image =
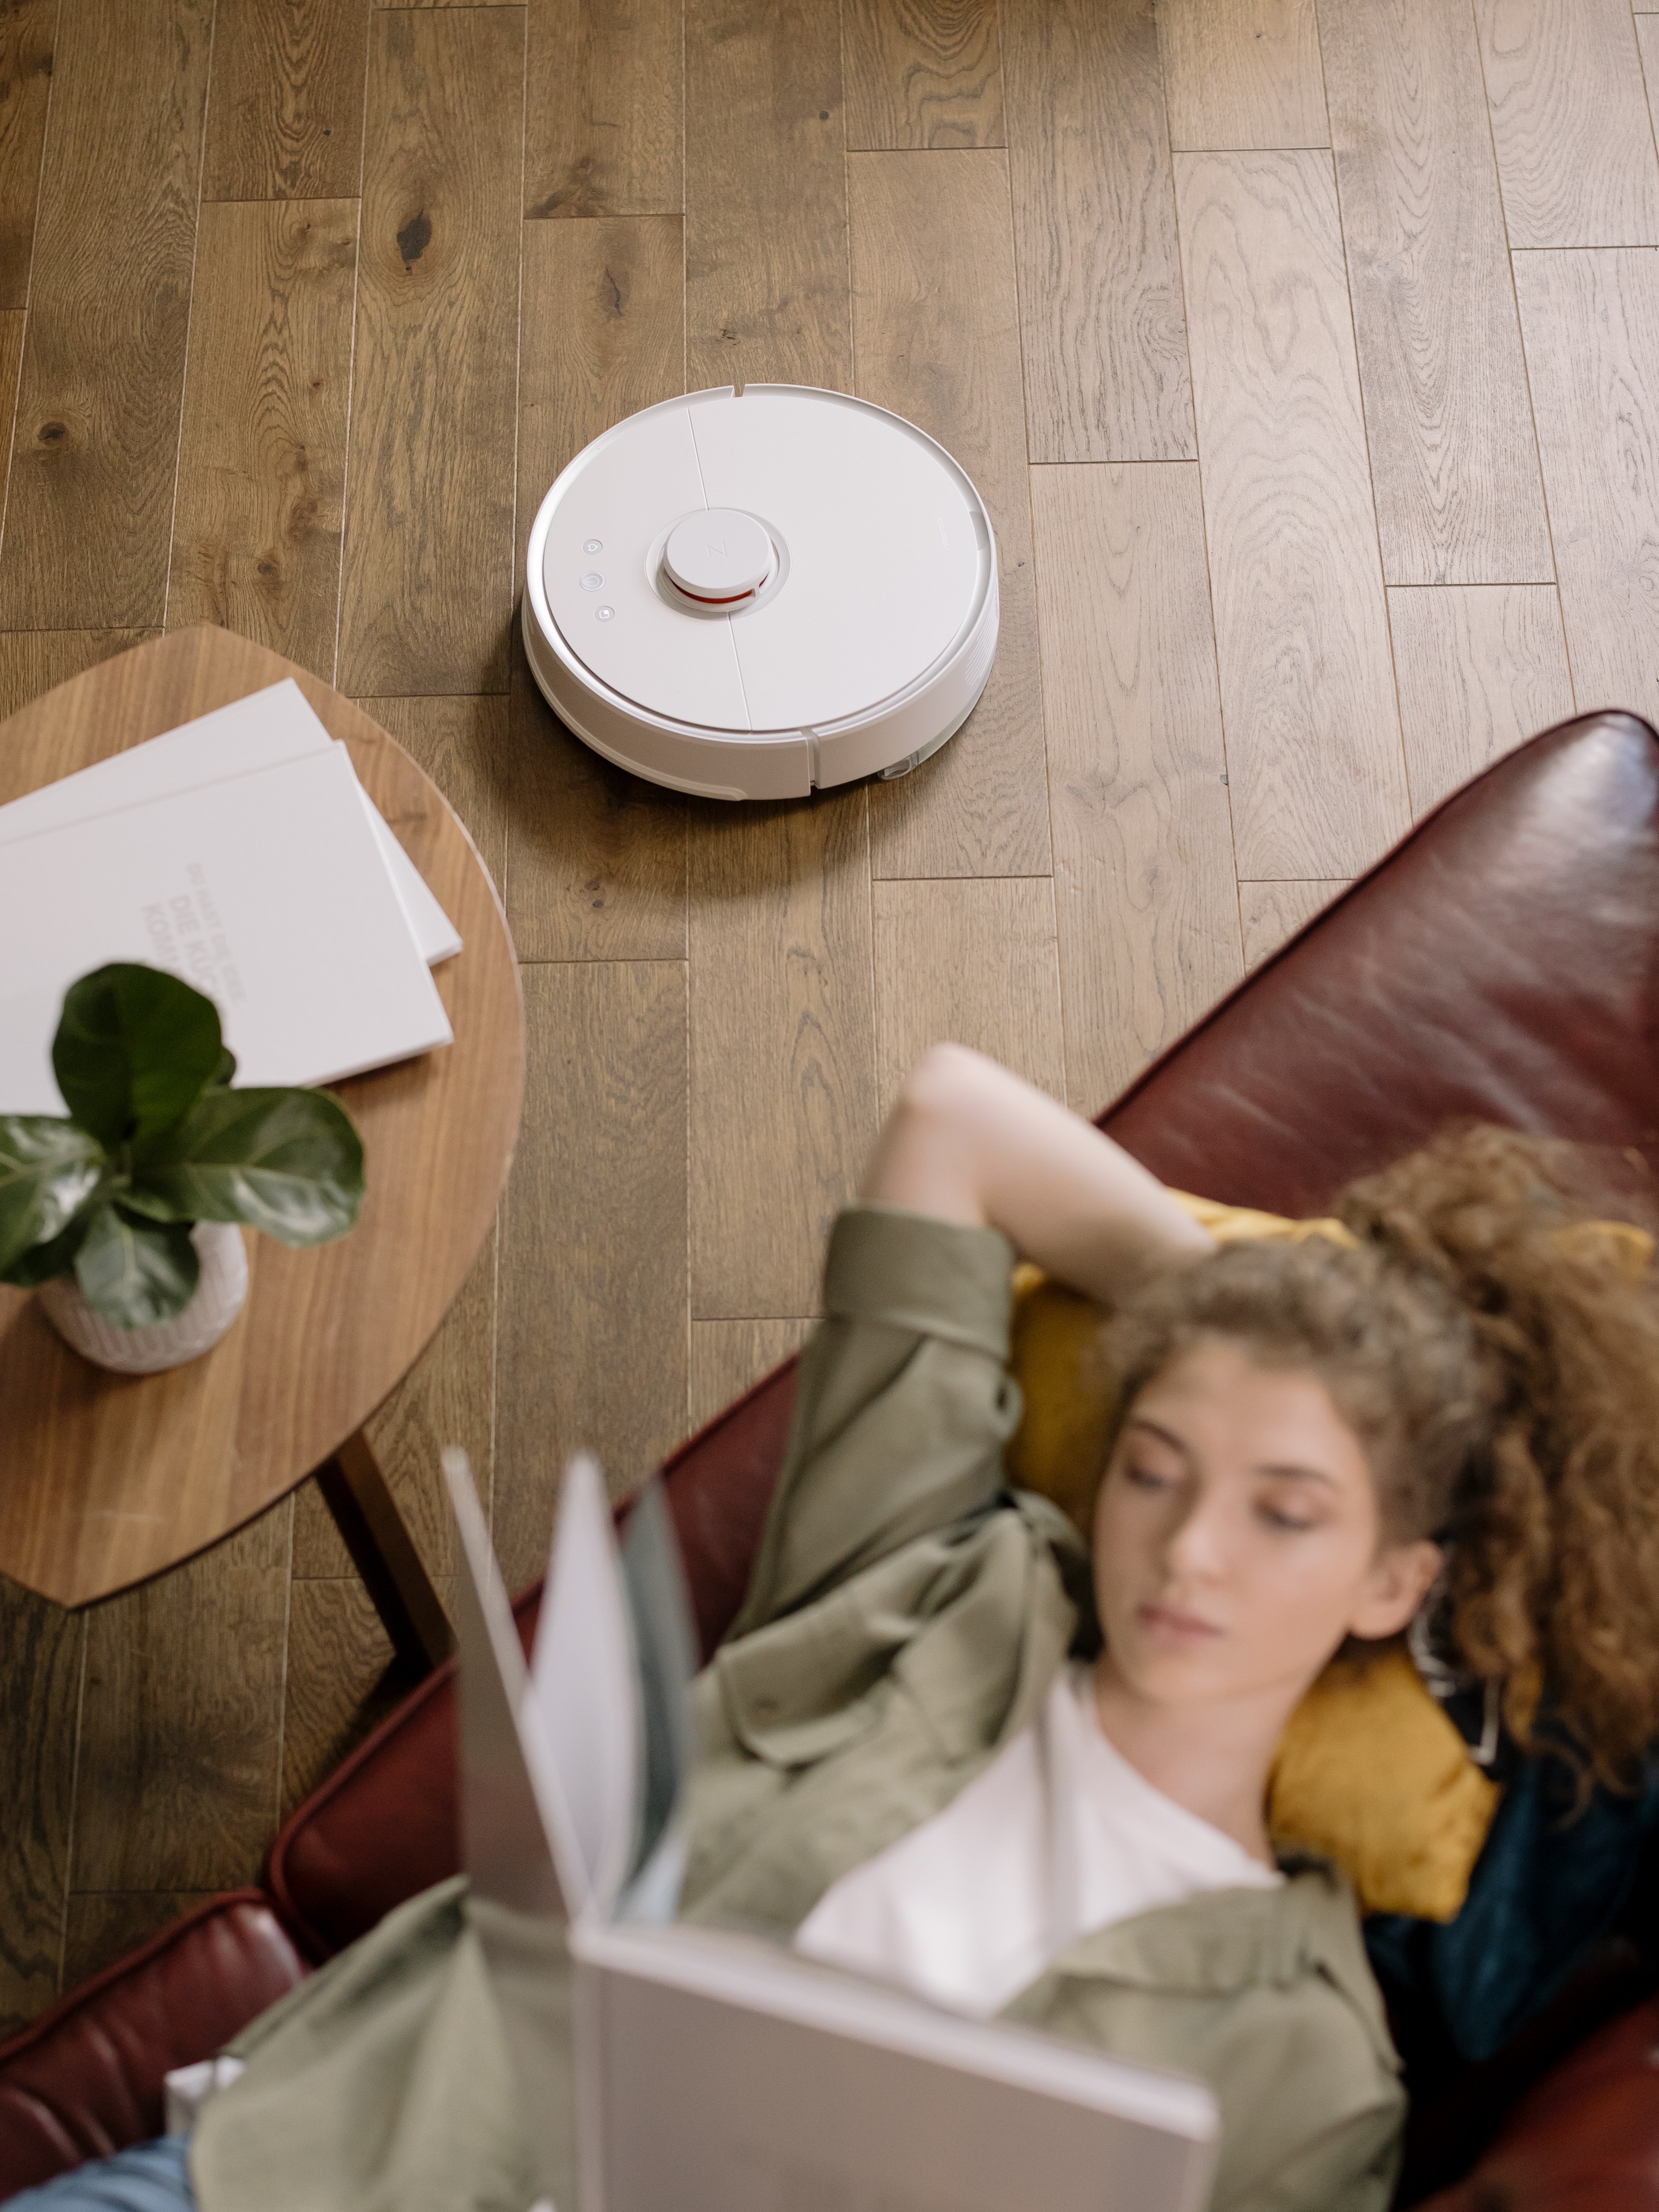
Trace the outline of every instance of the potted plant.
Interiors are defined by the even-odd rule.
[[[198,1356],[226,1333],[246,1297],[248,1269],[239,1224],[255,1226],[291,1248],[317,1244],[344,1234],[356,1222],[363,1189],[362,1140],[345,1110],[323,1091],[231,1088],[234,1068],[213,1002],[174,975],[139,964],[119,963],[88,974],[68,990],[51,1056],[67,1116],[0,1115],[0,1282],[40,1289],[42,1307],[61,1335],[92,1361],[127,1372],[152,1372]]]

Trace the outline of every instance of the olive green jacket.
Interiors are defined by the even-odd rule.
[[[1000,1449],[1019,1419],[1019,1395],[1007,1372],[1011,1249],[1000,1236],[866,1206],[840,1218],[826,1264],[825,1320],[803,1356],[790,1442],[743,1613],[697,1685],[702,1753],[692,1790],[684,1917],[788,1936],[832,1881],[943,1808],[1036,1713],[1060,1664],[1094,1636],[1086,1552],[1068,1522],[1043,1500],[1005,1490]],[[1212,1892],[1080,1937],[1007,2008],[1007,2017],[1210,2081],[1223,2117],[1214,2212],[1382,2212],[1390,2193],[1404,2105],[1395,2058],[1346,1884],[1323,1863],[1300,1861],[1280,1889]],[[237,2045],[248,2073],[204,2111],[191,2154],[204,2212],[522,2212],[527,2192],[501,2047],[459,1883],[418,1899],[249,2029]]]

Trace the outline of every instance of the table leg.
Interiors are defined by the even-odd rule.
[[[447,1656],[454,1643],[448,1620],[365,1434],[360,1430],[316,1471],[323,1496],[398,1656],[422,1674]]]

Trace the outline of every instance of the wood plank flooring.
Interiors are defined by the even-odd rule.
[[[351,691],[386,694],[505,690],[512,607],[521,151],[518,131],[501,131],[501,114],[522,111],[526,21],[519,9],[487,7],[376,11],[370,21],[351,445],[340,607],[338,681]]]
[[[4,106],[0,110],[0,309],[22,308],[27,303],[39,191],[40,161],[51,81],[58,0],[24,0],[9,9],[0,24],[0,85],[4,85]]]
[[[366,48],[371,0],[217,0],[213,72],[202,182],[204,201],[333,198],[356,195],[361,179]]]
[[[1198,472],[1191,464],[1145,464],[1115,469],[1076,465],[1032,471],[1038,564],[1043,578],[1043,680],[1055,847],[1055,902],[1069,1103],[1082,1112],[1110,1097],[1239,977],[1241,962],[1225,749],[1218,696]]]
[[[139,0],[111,14],[94,0],[59,0],[37,220],[0,568],[0,623],[9,629],[154,624],[163,619],[196,238],[203,123],[212,33],[213,0]],[[124,240],[118,256],[106,251],[113,234]]]
[[[1330,142],[1315,0],[1236,0],[1237,3],[1218,9],[1205,0],[1159,0],[1158,32],[1172,145],[1180,149],[1241,149],[1325,146]]]
[[[1391,583],[1422,585],[1551,578],[1551,554],[1539,475],[1474,24],[1466,11],[1436,0],[1327,0],[1322,11],[1327,85],[1384,569]]]
[[[1631,10],[1618,0],[1475,0],[1493,136],[1511,249],[1659,244],[1659,173]]]
[[[1376,531],[1334,175],[1328,154],[1292,150],[1177,155],[1176,171],[1223,709],[1228,736],[1239,873],[1250,878],[1346,874],[1405,830],[1407,812]]]
[[[198,234],[191,349],[183,408],[168,596],[170,623],[216,622],[312,668],[331,657],[337,612],[357,235],[356,201],[204,201]]]
[[[1037,462],[1164,459],[1190,457],[1194,451],[1165,102],[1152,0],[999,0],[1017,261],[1020,279],[1030,458]]]
[[[467,1443],[510,1576],[537,1571],[565,1452],[594,1445],[619,1487],[796,1346],[811,1322],[821,1243],[908,1061],[941,1035],[981,1043],[1080,1109],[1094,1109],[1451,788],[1575,707],[1659,710],[1659,170],[1647,87],[1659,83],[1659,15],[1625,0],[543,0],[404,9],[323,0],[8,0],[0,31],[0,714],[160,629],[209,618],[259,636],[361,699],[442,784],[498,881],[522,962],[532,1060],[523,1136],[496,1229],[441,1332],[374,1423],[376,1444],[441,1589],[453,1565],[434,1469],[441,1441]],[[996,524],[1003,630],[986,700],[947,749],[908,780],[744,810],[684,799],[617,773],[562,730],[531,682],[514,627],[519,574],[535,507],[570,456],[622,416],[689,387],[775,378],[855,392],[921,422],[975,475]],[[82,1616],[0,1585],[0,2032],[216,1887],[252,1879],[272,1829],[404,1686],[335,1531],[309,1486],[207,1557]]]
[[[878,878],[1047,874],[1049,840],[1016,276],[1008,220],[1010,176],[1006,155],[993,150],[924,161],[902,154],[860,155],[848,161],[853,330],[859,394],[913,420],[946,446],[972,476],[987,502],[998,547],[1000,626],[996,669],[980,708],[928,775],[871,787],[872,868]]]
[[[1297,882],[1241,882],[1239,889],[1245,968],[1255,969],[1318,914],[1346,884],[1340,880]]]

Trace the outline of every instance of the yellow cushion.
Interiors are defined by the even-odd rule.
[[[1462,1736],[1425,1688],[1407,1655],[1395,1646],[1378,1657],[1359,1662],[1333,1661],[1291,1716],[1270,1778],[1267,1820],[1275,1842],[1297,1844],[1333,1859],[1349,1875],[1364,1910],[1447,1921],[1461,1909],[1474,1867],[1496,1811],[1500,1791],[1472,1761]]]
[[[1291,1718],[1270,1783],[1268,1821],[1276,1842],[1299,1844],[1334,1859],[1352,1881],[1363,1909],[1445,1921],[1459,1910],[1499,1794],[1468,1758],[1462,1739],[1403,1655],[1395,1650],[1371,1662],[1332,1662]],[[1115,1400],[1112,1382],[1095,1350],[1105,1310],[1027,1266],[1016,1271],[1012,1364],[1025,1399],[1023,1421],[1006,1452],[1012,1481],[1053,1498],[1085,1529]],[[1336,1220],[1300,1222],[1172,1193],[1219,1242],[1255,1237],[1301,1238],[1316,1233],[1352,1243],[1352,1234]]]
[[[1012,1483],[1050,1498],[1069,1514],[1085,1533],[1116,1395],[1112,1381],[1095,1350],[1107,1311],[1095,1301],[1046,1277],[1036,1267],[1024,1264],[1015,1270],[1010,1364],[1024,1400],[1020,1425],[1005,1450],[1005,1463]]]

